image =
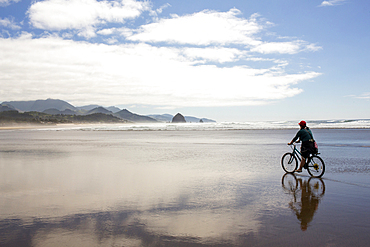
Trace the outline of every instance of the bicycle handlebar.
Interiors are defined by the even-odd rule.
[[[296,143],[300,143],[300,141],[296,141],[296,142],[290,144],[289,142],[287,145],[294,145],[295,147]]]

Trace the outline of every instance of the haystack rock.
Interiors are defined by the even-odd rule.
[[[186,121],[183,115],[179,113],[177,113],[172,119],[172,123],[186,123]]]

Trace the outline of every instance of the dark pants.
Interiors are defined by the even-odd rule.
[[[314,152],[314,142],[308,141],[304,141],[306,142],[302,142],[301,149],[301,153],[304,158],[308,158],[310,154],[313,154]]]

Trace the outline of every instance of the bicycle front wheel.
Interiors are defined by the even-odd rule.
[[[283,170],[288,173],[292,173],[297,169],[298,165],[298,161],[295,156],[291,153],[287,153],[282,156],[281,163]]]
[[[309,174],[313,177],[320,178],[324,174],[325,170],[325,165],[323,160],[318,156],[313,156],[310,161],[307,168]]]
[[[286,173],[282,178],[282,187],[289,193],[293,193],[293,194],[297,191],[298,187],[298,183],[297,179],[294,174],[295,173]]]

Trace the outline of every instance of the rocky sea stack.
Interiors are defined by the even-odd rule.
[[[186,123],[186,122],[185,118],[182,114],[178,113],[172,118],[172,123]]]

